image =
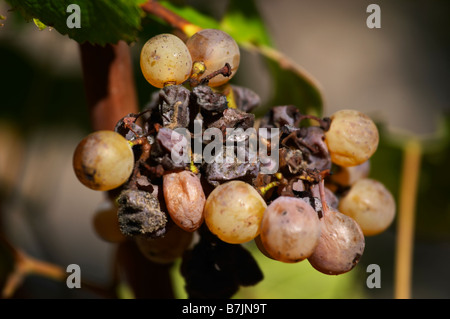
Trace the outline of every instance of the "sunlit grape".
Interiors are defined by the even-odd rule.
[[[372,179],[366,178],[359,180],[354,184],[346,195],[342,197],[339,206],[339,210],[343,213],[353,218],[361,227],[364,235],[375,235],[380,233],[387,229],[391,224],[395,216],[396,208],[395,201],[392,195],[386,187],[381,183]]]
[[[374,153],[378,147],[379,137],[378,130],[375,124],[367,115],[355,110],[339,110],[331,116],[331,124],[329,129],[325,134],[325,142],[327,143],[332,162],[338,165],[347,167],[361,164],[369,159]]]
[[[117,188],[127,181],[131,174],[134,166],[134,156],[131,147],[126,139],[121,135],[113,131],[103,130],[91,133],[80,142],[75,150],[73,158],[73,167],[76,175],[80,182],[86,186],[94,190],[105,191]]]
[[[231,181],[218,186],[211,192],[206,201],[204,214],[206,223],[211,232],[218,236],[222,240],[228,243],[242,243],[247,242],[253,239],[259,234],[261,221],[265,210],[267,206],[264,200],[252,186],[242,181]]]
[[[228,78],[221,75],[216,76],[209,81],[209,86],[214,87],[224,84],[232,78],[238,69],[240,61],[240,53],[238,45],[233,38],[223,31],[215,29],[203,29],[192,36],[186,43],[191,55],[193,63],[202,61],[207,70],[198,79],[202,79],[213,72],[218,70],[224,67],[227,62],[230,65],[232,74]]]
[[[161,88],[168,84],[181,84],[189,78],[192,67],[192,60],[188,49],[183,41],[175,35],[169,34],[159,34],[148,40],[144,45],[141,51],[140,60],[140,64],[143,75],[149,83],[158,88]]]

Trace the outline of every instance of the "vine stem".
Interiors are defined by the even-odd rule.
[[[185,35],[189,37],[202,29],[202,28],[190,22],[178,15],[163,6],[154,0],[149,0],[141,5],[141,9],[145,12],[156,16],[164,20],[173,27],[182,31]]]
[[[395,299],[407,299],[411,298],[411,288],[413,253],[414,240],[415,208],[420,171],[421,157],[422,150],[420,142],[415,139],[412,139],[405,144],[404,154],[399,202],[399,210],[397,228],[396,257],[395,264],[395,287],[394,295]]]
[[[27,276],[32,275],[37,275],[60,282],[64,282],[68,276],[67,272],[61,267],[57,265],[31,257],[21,250],[13,246],[4,236],[0,234],[0,241],[11,253],[14,263],[14,270],[7,276],[5,284],[1,292],[1,298],[11,298],[24,281]],[[105,297],[110,297],[114,296],[113,290],[108,290],[94,284],[80,279],[81,287],[85,288],[95,293]]]

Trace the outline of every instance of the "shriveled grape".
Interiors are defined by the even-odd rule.
[[[260,237],[262,244],[269,255],[273,258],[282,262],[291,263],[302,261],[311,255],[318,243],[321,231],[321,225],[317,214],[311,205],[298,198],[282,196],[276,199],[267,207],[262,220]]]
[[[204,220],[203,213],[206,200],[205,195],[200,180],[196,175],[189,171],[182,171],[166,174],[163,177],[163,189],[166,206],[172,220],[185,231],[193,232],[200,227]]]
[[[127,140],[117,132],[104,130],[91,133],[80,142],[75,150],[73,158],[73,166],[76,176],[82,184],[94,190],[105,191],[117,188],[127,181],[131,174],[134,166],[134,157],[133,152]]]
[[[395,201],[389,190],[381,182],[369,178],[365,178],[359,180],[354,184],[346,195],[342,197],[339,206],[339,210],[343,213],[353,218],[361,227],[363,232],[366,236],[379,234],[387,229],[391,224],[395,216],[396,208]]]
[[[334,113],[331,117],[331,124],[329,129],[325,134],[325,142],[327,143],[332,162],[338,165],[347,167],[361,164],[369,159],[374,153],[378,146],[379,138],[378,129],[372,120],[366,115],[356,110],[341,110]]]
[[[210,231],[225,242],[234,244],[247,242],[253,239],[259,234],[261,221],[265,210],[267,206],[264,200],[256,190],[251,185],[241,181],[234,180],[217,186],[210,194],[206,201],[204,214],[206,223]]]
[[[349,271],[354,268],[359,261],[363,253],[365,246],[365,239],[361,229],[357,223],[351,218],[337,211],[328,210],[321,219],[321,235],[318,244],[313,253],[308,259],[311,265],[317,270],[325,274],[332,275],[338,275]]]
[[[143,235],[150,237],[157,237],[163,235],[166,230],[166,225],[168,221],[166,214],[161,210],[158,198],[153,194],[142,190],[126,189],[121,192],[117,199],[119,209],[118,212],[118,218],[120,230],[124,235],[132,237],[132,236]]]
[[[190,53],[185,44],[181,39],[174,35],[166,33],[157,35],[148,40],[144,45],[141,51],[140,58],[140,64],[142,72],[146,80],[152,85],[158,88],[162,88],[167,84],[181,84],[189,78],[192,67],[192,61]]]
[[[202,75],[197,78],[201,80],[213,72],[223,68],[227,62],[231,67],[231,74],[228,78],[221,75],[216,76],[209,81],[209,86],[214,87],[219,86],[229,81],[233,77],[237,70],[240,62],[240,54],[239,47],[233,38],[223,31],[215,29],[203,29],[195,34],[187,40],[186,45],[190,52],[193,63],[198,62],[202,62],[206,68],[206,70]]]

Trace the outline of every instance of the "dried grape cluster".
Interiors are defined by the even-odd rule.
[[[116,195],[114,204],[98,212],[94,219],[95,228],[103,239],[111,241],[134,240],[143,255],[154,262],[170,263],[182,257],[181,272],[186,281],[186,290],[192,298],[229,298],[242,286],[257,284],[263,276],[251,253],[242,245],[253,240],[265,256],[285,263],[295,263],[307,259],[314,268],[325,274],[336,275],[347,272],[356,266],[365,249],[365,236],[374,235],[386,230],[392,222],[395,214],[395,203],[391,194],[381,183],[369,178],[370,158],[378,147],[378,130],[370,118],[356,110],[340,110],[327,119],[303,114],[294,105],[274,106],[265,116],[257,120],[252,112],[261,102],[252,90],[227,83],[239,66],[239,48],[231,37],[222,31],[207,29],[196,33],[185,43],[174,35],[165,34],[154,37],[145,44],[141,53],[141,69],[146,79],[159,89],[142,112],[124,116],[104,139],[105,132],[95,132],[79,145],[74,154],[74,168],[77,176],[84,185],[97,190],[111,190]],[[249,140],[254,140],[262,146],[255,153]],[[228,151],[230,143],[242,145]]]

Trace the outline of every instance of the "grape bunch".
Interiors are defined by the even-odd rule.
[[[143,255],[153,262],[169,264],[182,257],[181,272],[186,282],[186,290],[191,298],[229,298],[242,286],[256,284],[264,277],[252,255],[243,245],[254,241],[260,252],[269,258],[286,263],[296,263],[307,259],[312,267],[325,274],[336,275],[348,272],[356,266],[364,252],[366,236],[376,235],[387,229],[393,221],[396,209],[393,197],[381,183],[369,177],[371,157],[377,149],[379,138],[377,127],[369,117],[356,110],[341,110],[325,118],[303,114],[293,105],[275,106],[257,122],[252,111],[261,104],[258,95],[250,89],[228,83],[238,69],[240,58],[239,47],[229,35],[220,30],[203,29],[184,42],[173,34],[157,35],[146,42],[142,49],[140,64],[143,75],[149,83],[159,89],[140,113],[124,115],[113,131],[92,132],[76,148],[73,159],[74,170],[81,183],[94,190],[108,191],[114,200],[94,216],[95,229],[103,239],[113,242],[133,240]],[[263,144],[269,152],[258,151],[253,159],[250,138],[255,137],[244,133],[253,127],[258,143]],[[230,141],[243,144],[243,148],[229,152],[226,147]],[[212,151],[209,159],[201,155],[219,145],[228,151]],[[273,128],[280,133],[274,136],[266,133]],[[212,138],[208,134],[212,128],[219,133]],[[276,169],[268,172],[267,168],[275,165]]]

